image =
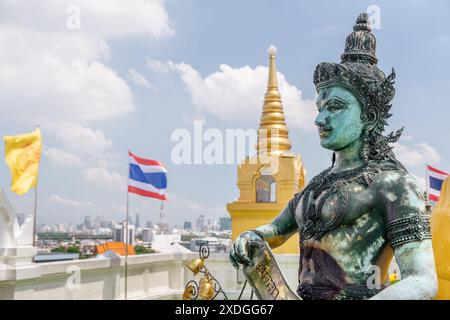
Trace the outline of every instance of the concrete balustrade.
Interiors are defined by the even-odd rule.
[[[113,254],[108,256],[91,259],[42,263],[28,263],[13,265],[0,264],[0,299],[81,299],[85,300],[106,299],[125,299],[125,258],[117,255]],[[129,299],[180,299],[186,283],[193,278],[193,274],[184,265],[191,260],[198,257],[198,253],[156,253],[128,257],[127,295]],[[230,299],[236,299],[242,287],[244,279],[243,275],[235,270],[229,262],[227,254],[211,253],[205,264],[213,276],[220,282]],[[298,255],[283,254],[276,257],[290,285],[295,289],[297,280]],[[248,299],[250,295],[248,287],[243,297]]]

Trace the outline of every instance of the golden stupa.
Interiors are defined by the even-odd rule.
[[[269,66],[268,83],[258,132],[257,151],[256,155],[246,158],[238,167],[238,178],[237,185],[240,191],[239,198],[226,206],[230,214],[232,222],[232,236],[234,240],[240,233],[268,223],[273,220],[295,194],[303,189],[305,185],[305,171],[301,156],[290,153],[291,143],[289,139],[281,97],[278,87],[277,74],[275,62],[276,56],[276,49],[273,45],[268,48],[269,58]],[[281,246],[274,250],[275,253],[299,253],[297,234]]]

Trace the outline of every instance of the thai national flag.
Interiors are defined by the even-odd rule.
[[[429,199],[436,202],[437,202],[439,198],[442,185],[445,178],[449,176],[449,174],[443,171],[437,169],[428,165],[427,166],[427,176],[428,182],[427,180]]]
[[[167,171],[159,161],[141,158],[129,152],[129,169],[128,192],[147,197],[156,198],[162,200],[167,200],[166,196],[167,182]]]

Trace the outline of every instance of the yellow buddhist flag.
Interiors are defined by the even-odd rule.
[[[41,133],[38,127],[34,132],[26,134],[13,136],[4,136],[5,148],[5,161],[10,168],[12,179],[11,186],[11,190],[17,194],[22,195],[29,191],[30,187],[36,187],[37,183],[38,171],[41,153]]]
[[[450,228],[450,176],[443,181],[438,202],[431,215],[431,227],[432,241],[436,268],[438,279],[438,292],[436,299],[450,300]]]

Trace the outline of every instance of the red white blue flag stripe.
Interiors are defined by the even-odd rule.
[[[427,165],[427,178],[429,199],[436,202],[439,200],[440,192],[442,185],[444,181],[449,175],[448,173],[443,171]]]
[[[158,161],[139,157],[130,152],[129,153],[129,169],[128,192],[140,195],[145,197],[156,198],[162,200],[167,200],[166,194],[167,186],[167,171],[163,165]]]

